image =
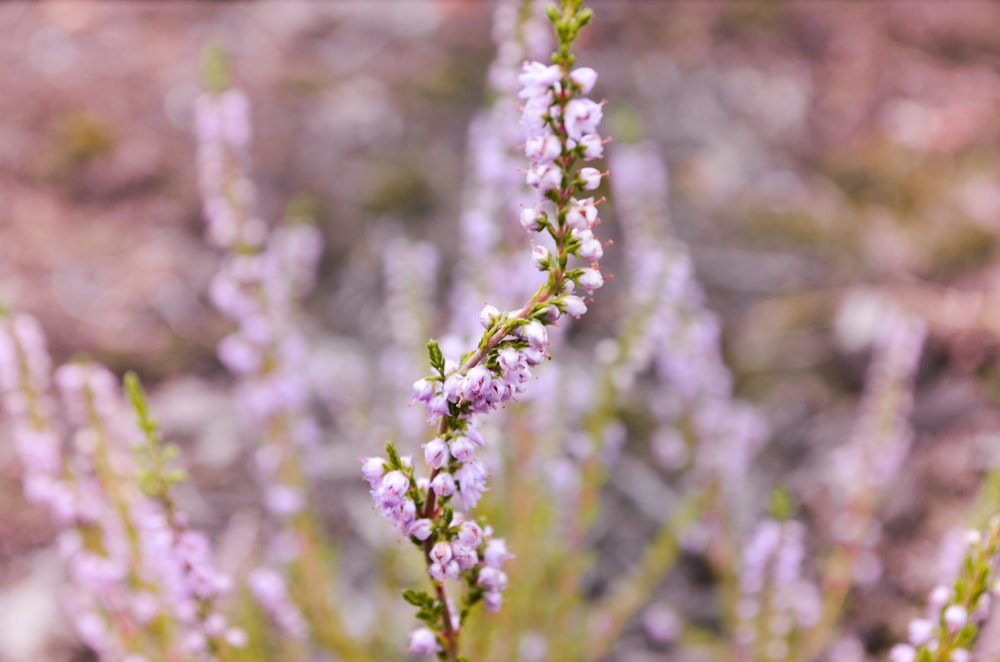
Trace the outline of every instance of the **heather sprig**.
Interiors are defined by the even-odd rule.
[[[980,625],[989,615],[992,600],[995,596],[997,583],[996,569],[1000,544],[1000,517],[994,517],[983,532],[973,530],[968,533],[968,547],[961,573],[952,586],[938,585],[928,594],[927,617],[911,620],[908,627],[908,643],[898,644],[891,649],[888,656],[889,662],[969,662],[974,659],[973,651]]]
[[[536,244],[532,258],[548,278],[524,306],[508,313],[486,304],[479,316],[484,332],[476,348],[458,359],[445,356],[436,340],[428,344],[432,374],[414,383],[414,400],[423,403],[438,433],[422,447],[430,472],[427,478],[416,478],[412,457],[401,457],[391,443],[386,446],[387,458],[367,458],[362,469],[376,505],[400,532],[422,548],[435,594],[407,593],[406,599],[419,608],[418,617],[428,626],[412,633],[410,650],[419,654],[438,654],[442,659],[459,660],[459,633],[471,607],[481,600],[491,612],[499,609],[508,579],[501,566],[510,555],[503,540],[491,536],[491,530],[452,508],[456,496],[463,512],[473,509],[486,489],[486,468],[475,456],[475,450],[485,444],[474,417],[511,401],[525,389],[532,368],[545,360],[549,343],[547,328],[565,313],[578,318],[587,308],[576,288],[589,294],[604,284],[598,264],[604,249],[593,233],[598,221],[594,198],[579,200],[576,195],[596,187],[591,178],[580,176],[579,163],[601,157],[604,143],[596,133],[603,107],[583,97],[593,87],[597,75],[590,69],[573,69],[572,44],[593,13],[580,8],[580,0],[570,0],[549,11],[559,43],[552,65],[525,63],[521,77],[522,121],[529,135],[524,149],[531,162],[525,179],[540,197],[535,206],[522,212],[521,225],[530,232],[545,232],[555,245],[553,251]],[[460,580],[467,588],[458,607],[447,596],[445,579]],[[572,256],[584,266],[569,263]]]

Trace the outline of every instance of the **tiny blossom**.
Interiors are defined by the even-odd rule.
[[[581,168],[579,175],[582,182],[584,190],[590,191],[596,189],[600,186],[602,175],[598,169],[590,167]]]
[[[584,160],[588,161],[602,158],[604,150],[603,141],[599,135],[593,133],[583,136],[579,141],[578,146],[581,150]]]
[[[439,648],[436,635],[429,628],[420,628],[410,633],[410,642],[408,652],[419,655],[431,655],[437,652]]]
[[[434,439],[423,445],[425,453],[424,457],[427,464],[434,469],[439,469],[447,465],[448,461],[448,448],[445,442],[440,439]]]
[[[441,472],[430,481],[430,488],[440,497],[445,497],[453,495],[457,488],[454,478],[449,472]]]
[[[583,200],[573,200],[567,215],[567,225],[575,230],[581,231],[592,230],[598,215],[598,212],[593,198],[587,198]]]
[[[525,146],[525,152],[529,159],[534,162],[540,164],[548,164],[554,161],[560,154],[561,150],[561,146],[558,140],[554,135],[548,134],[533,137],[529,139]]]
[[[523,208],[520,214],[520,223],[525,230],[530,232],[539,231],[542,227],[540,220],[541,216],[537,209],[531,208]]]
[[[579,86],[582,94],[588,94],[593,88],[596,83],[598,75],[596,71],[589,67],[580,67],[572,71],[569,76],[571,81],[575,84]]]
[[[483,328],[489,328],[500,316],[500,311],[494,306],[486,304],[482,309],[479,316],[479,321]]]
[[[537,244],[532,247],[532,256],[539,269],[544,270],[549,268],[550,253],[546,247]]]
[[[599,270],[591,268],[584,270],[582,275],[577,279],[580,286],[589,293],[593,293],[593,291],[602,287],[604,283],[604,279]]]
[[[943,617],[946,624],[951,630],[957,630],[963,627],[966,623],[968,619],[968,615],[966,609],[959,605],[951,605],[943,611]]]
[[[927,644],[933,637],[935,626],[929,619],[913,619],[908,626],[908,641],[915,646],[919,646]]]
[[[571,139],[579,140],[586,134],[593,134],[602,119],[603,110],[601,105],[588,99],[574,99],[567,104],[565,115],[565,122],[568,135]]]
[[[569,315],[575,318],[579,318],[581,316],[587,311],[587,307],[582,298],[574,295],[563,296],[561,300],[564,312]]]
[[[529,186],[533,186],[541,195],[549,191],[558,188],[561,182],[562,173],[560,169],[554,165],[550,164],[535,164],[528,170],[526,180]]]

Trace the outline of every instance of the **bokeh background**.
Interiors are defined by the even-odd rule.
[[[863,291],[927,318],[931,334],[917,383],[914,449],[882,508],[885,571],[851,606],[850,626],[875,648],[905,626],[905,607],[932,583],[940,537],[963,520],[987,471],[1000,461],[999,263],[1000,201],[1000,6],[983,3],[728,3],[592,0],[597,17],[578,45],[581,62],[598,70],[611,135],[624,142],[645,136],[659,144],[669,170],[671,227],[688,246],[710,305],[724,320],[724,351],[742,397],[760,406],[772,429],[772,444],[758,463],[759,482],[804,490],[824,470],[815,453],[848,435],[869,356],[851,344],[865,316],[841,314],[846,296]],[[119,370],[135,367],[155,390],[155,406],[169,435],[183,446],[194,480],[185,497],[198,523],[218,530],[253,497],[215,344],[229,328],[204,295],[220,256],[204,242],[194,166],[191,112],[203,43],[218,39],[230,53],[235,81],[253,101],[253,170],[262,218],[277,219],[294,196],[309,195],[327,244],[318,286],[308,304],[311,329],[331,351],[378,356],[384,245],[397,236],[429,241],[440,249],[442,266],[455,261],[468,121],[484,101],[486,69],[493,55],[491,3],[468,0],[332,0],[327,2],[213,3],[17,3],[0,5],[0,297],[43,321],[58,360],[85,353]],[[9,445],[0,450],[0,660],[70,659],[73,644],[53,596],[60,579],[46,513],[26,506],[20,495],[19,469]],[[326,493],[330,502],[361,491],[355,458],[368,439],[331,439]],[[574,333],[583,343],[614,328],[616,281],[610,282]],[[671,659],[633,627],[617,660]],[[607,505],[624,522],[642,518],[633,494],[610,481]],[[330,528],[346,540],[356,535],[350,516],[331,506]],[[330,361],[331,385],[348,388],[357,374]],[[607,549],[608,567],[629,550]],[[437,277],[443,293],[449,283],[446,265]]]

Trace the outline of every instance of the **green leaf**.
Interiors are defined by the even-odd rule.
[[[434,604],[434,598],[424,591],[419,591],[412,589],[406,589],[402,591],[402,596],[404,600],[415,607],[426,608],[433,608]]]
[[[444,378],[444,373],[445,359],[437,341],[433,339],[427,343],[431,367],[440,375]]]
[[[392,442],[387,442],[385,448],[388,459],[389,470],[397,470],[402,469],[403,466],[401,458]]]
[[[206,90],[214,94],[219,94],[226,90],[231,84],[231,73],[228,55],[221,43],[214,41],[206,44],[203,48],[202,54],[201,71],[202,83]]]

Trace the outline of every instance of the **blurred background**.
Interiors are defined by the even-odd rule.
[[[914,449],[884,506],[883,577],[853,605],[849,621],[865,641],[884,642],[906,622],[893,615],[930,585],[940,538],[975,501],[982,475],[1000,461],[999,263],[1000,167],[1000,6],[986,4],[591,1],[597,17],[578,45],[579,61],[601,73],[595,96],[607,99],[607,133],[624,142],[646,137],[658,144],[668,167],[672,228],[688,246],[711,309],[723,318],[724,353],[741,396],[759,406],[772,430],[772,444],[760,461],[761,481],[806,486],[824,467],[810,460],[815,449],[844,440],[850,429],[868,358],[852,339],[864,332],[864,312],[842,313],[846,295],[861,292],[925,317],[931,333],[918,378]],[[41,319],[59,361],[84,353],[118,370],[137,368],[156,392],[155,408],[169,435],[184,447],[197,489],[186,496],[200,524],[218,528],[251,492],[215,346],[229,328],[204,295],[220,257],[204,242],[191,129],[202,44],[217,39],[230,53],[235,82],[253,102],[253,171],[262,218],[278,219],[293,196],[309,195],[327,244],[318,285],[308,304],[312,332],[330,345],[378,355],[380,338],[367,332],[380,319],[385,242],[394,237],[428,240],[441,251],[439,284],[444,292],[456,250],[468,122],[485,97],[493,5],[471,0],[340,0],[249,4],[49,2],[0,6],[0,299]],[[67,639],[52,592],[59,575],[46,513],[26,506],[20,495],[19,468],[10,448],[0,446],[0,660],[70,659],[44,641]],[[355,458],[368,439],[351,439],[331,454],[329,496],[360,489]],[[611,281],[573,333],[598,338],[613,329],[618,282]],[[351,536],[347,515],[330,512],[332,530]],[[636,630],[624,650],[656,650]],[[608,272],[621,258],[609,249]],[[352,374],[332,365],[343,384]]]

